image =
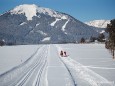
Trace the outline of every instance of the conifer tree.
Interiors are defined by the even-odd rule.
[[[107,30],[105,30],[109,33],[109,37],[107,42],[106,43],[106,47],[111,50],[111,52],[114,60],[115,56],[115,19],[114,19],[110,21],[110,24],[107,24]]]

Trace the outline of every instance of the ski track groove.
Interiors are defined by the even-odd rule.
[[[61,61],[64,65],[68,72],[70,76],[72,81],[73,81],[74,85],[74,86],[78,86],[77,85],[72,74],[70,70],[60,57],[59,57]]]
[[[64,65],[64,66],[67,70],[69,74],[74,85],[74,86],[78,86],[77,85],[71,72],[67,66],[64,62],[60,57],[59,55],[58,57],[60,60]],[[58,54],[58,50],[56,46],[57,52]]]
[[[19,70],[18,69],[21,69],[21,66],[23,68],[23,66],[26,66],[28,63],[29,60],[31,60],[31,58],[32,58],[37,55],[37,57],[34,60],[30,65],[29,67],[28,67],[22,71],[21,75],[19,76],[19,78],[17,78],[17,80],[14,80],[14,82],[11,82],[9,84],[7,83],[8,86],[23,86],[24,84],[27,83],[27,80],[29,79],[29,77],[31,77],[33,73],[35,73],[36,72],[37,73],[37,80],[36,83],[38,83],[35,86],[39,86],[40,83],[40,79],[43,71],[46,65],[47,62],[47,58],[46,57],[48,56],[46,54],[48,53],[48,46],[42,46],[36,50],[35,52],[32,54],[32,56],[28,59],[25,62],[20,65],[15,69],[12,70],[12,71],[10,71],[10,74],[11,74],[11,72],[14,73]],[[2,75],[0,75],[0,76],[5,76],[6,73]],[[39,49],[42,49],[42,51],[39,52]],[[8,75],[9,72],[8,71],[6,76]],[[7,86],[3,84],[2,86]],[[17,77],[18,77],[18,74],[17,74]],[[14,72],[12,72],[13,70]],[[38,57],[40,57],[38,58]],[[44,60],[46,60],[44,61]],[[39,71],[37,72],[37,71]],[[11,80],[11,81],[13,81]],[[39,54],[38,53],[39,53]],[[37,54],[38,54],[38,55]],[[45,55],[45,56],[44,55]],[[15,79],[15,78],[14,79]],[[6,84],[6,83],[5,84]]]
[[[28,71],[27,75],[23,76],[24,78],[23,77],[24,80],[18,85],[15,86],[21,86],[25,83],[23,82],[27,82],[26,81],[30,75],[34,72],[36,72],[32,70],[34,70],[39,66],[41,66],[41,64],[36,64],[39,63],[41,61],[41,57],[39,62],[36,62],[36,63],[34,67],[29,70],[31,71]],[[21,80],[22,80],[22,79],[21,78]]]
[[[38,72],[37,81],[36,82],[37,84],[35,84],[35,86],[39,86],[39,83],[40,83],[40,78],[46,62],[43,62],[44,61],[45,57],[44,56],[46,54],[46,50],[43,50],[42,53],[41,53],[42,55],[40,56],[42,58],[40,59],[40,65],[39,62],[36,62],[35,69],[37,67],[40,68]],[[24,84],[25,81],[23,81],[23,83],[21,83],[21,85],[20,84],[18,86],[22,86]],[[26,79],[27,80],[29,76],[29,74],[28,77]],[[31,71],[34,69],[31,69]],[[32,74],[32,72],[29,73]],[[39,65],[40,67],[38,67]],[[43,62],[43,63],[42,62]]]
[[[22,78],[20,78],[20,81],[18,81],[19,84],[16,83],[17,85],[16,86],[22,86],[25,83],[28,78],[32,73],[34,68],[35,69],[39,64],[38,64],[39,62],[36,61],[36,63],[35,64],[33,64],[33,67],[29,67],[30,69],[26,72],[26,75],[25,75]],[[43,57],[40,55],[40,58],[38,60],[40,60]],[[44,52],[44,51],[43,51]],[[22,80],[23,80],[23,81]],[[22,81],[22,82],[21,81]]]
[[[38,76],[37,81],[35,86],[40,86],[40,81],[42,73],[46,63],[45,61],[45,64],[42,65],[40,72]]]
[[[43,63],[38,76],[37,79],[35,86],[40,86],[40,82],[39,84],[43,70],[45,68],[47,61],[48,60],[43,59],[45,60],[44,65]],[[46,58],[47,56],[48,49],[47,49],[44,55],[46,56],[42,56]]]
[[[114,83],[107,80],[107,79],[104,78],[105,78],[97,74],[97,73],[94,72],[93,71],[89,70],[89,72],[93,73],[94,75],[98,75],[95,77],[92,76],[90,77],[91,78],[90,81],[88,82],[89,83],[89,86],[114,86]],[[59,57],[63,64],[65,65],[66,68],[66,67],[70,75],[72,80],[73,80],[74,83],[74,86],[77,86],[77,83],[72,72],[71,72],[71,69],[70,69],[71,67],[68,66],[68,64],[64,61],[64,59],[61,58],[60,54]],[[62,48],[57,45],[55,46],[57,48],[58,55],[60,50],[63,50]],[[100,78],[101,81],[100,81],[100,83],[96,82],[95,79],[97,77]],[[87,71],[88,69],[84,71]],[[60,48],[60,50],[58,48]],[[83,67],[82,65],[81,67]],[[93,81],[92,79],[94,79]],[[105,81],[103,82],[103,81]],[[91,83],[91,82],[93,82]],[[72,63],[73,63],[73,62]],[[79,64],[80,64],[80,63]],[[90,76],[90,75],[89,75]],[[93,77],[93,78],[92,77]],[[91,82],[90,81],[91,81]],[[101,83],[102,82],[102,83]],[[105,85],[104,85],[105,84]],[[107,85],[106,84],[107,84]]]

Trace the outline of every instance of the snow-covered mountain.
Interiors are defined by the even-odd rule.
[[[31,5],[27,4],[23,4],[25,5],[20,5],[9,11],[1,15],[0,16],[0,40],[4,40],[3,39],[8,42],[12,42],[18,44],[24,44],[49,43],[64,43],[80,41],[81,38],[84,37],[86,39],[90,38],[92,36],[97,36],[98,33],[97,33],[96,29],[93,28],[83,23],[78,20],[67,14],[55,11],[51,9],[38,6],[37,6],[33,4]]]
[[[92,20],[94,21],[85,22],[87,25],[99,28],[106,28],[108,26],[106,25],[110,23],[110,20]]]
[[[10,11],[12,15],[13,14],[24,14],[27,18],[27,20],[32,20],[32,17],[36,16],[41,17],[36,14],[39,13],[51,16],[52,17],[60,18],[63,19],[67,19],[67,16],[66,15],[58,14],[59,13],[55,11],[48,8],[39,7],[33,4],[33,5],[24,4],[24,5],[17,6],[17,7]]]

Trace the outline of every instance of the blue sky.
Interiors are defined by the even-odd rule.
[[[2,14],[7,11],[13,8],[18,5],[23,4],[35,4],[40,6],[49,8],[53,9],[57,11],[63,12],[69,14],[79,20],[84,22],[92,20],[103,19],[110,20],[114,18],[115,18],[115,0],[0,0],[0,14]]]

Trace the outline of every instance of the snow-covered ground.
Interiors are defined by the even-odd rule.
[[[52,44],[50,45],[30,45],[10,46],[6,46],[0,47],[0,86],[115,86],[114,81],[115,83],[115,60],[113,60],[111,54],[105,49],[104,44],[59,44],[61,45],[56,44]],[[68,56],[69,57],[62,57],[60,56],[60,52],[61,50],[66,51]]]
[[[36,50],[36,49],[40,47],[41,46],[30,45],[32,46],[28,45],[23,45],[25,46],[6,46],[0,47],[0,74],[1,74],[19,65],[26,61],[27,59],[31,57],[31,56]]]

